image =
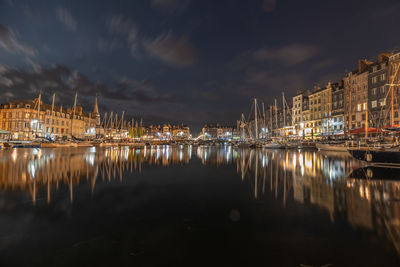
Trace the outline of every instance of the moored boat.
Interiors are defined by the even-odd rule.
[[[263,148],[268,149],[284,149],[286,148],[285,144],[275,143],[266,143],[268,144],[265,144],[264,143]]]
[[[384,165],[396,165],[400,166],[400,152],[398,148],[384,149],[372,149],[364,148],[362,149],[349,149],[348,151],[354,158],[367,162],[371,164]]]
[[[334,151],[341,152],[347,152],[349,147],[348,147],[346,143],[338,143],[334,144],[326,143],[317,143],[316,146],[317,149],[320,150]]]

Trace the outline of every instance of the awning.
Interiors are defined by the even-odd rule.
[[[352,135],[358,134],[365,133],[365,127],[361,127],[363,128],[354,129],[350,131],[350,134],[354,134]],[[381,132],[381,129],[377,128],[367,128],[367,132],[370,133],[376,133]]]
[[[4,130],[0,129],[0,134],[11,134],[11,132]]]

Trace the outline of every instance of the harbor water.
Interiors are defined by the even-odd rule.
[[[387,175],[374,176],[375,169],[362,169],[363,163],[352,158],[347,153],[306,150],[275,150],[236,148],[229,146],[176,146],[149,146],[141,148],[117,147],[102,148],[98,147],[72,148],[12,149],[0,151],[0,266],[324,266],[400,266],[400,177]]]

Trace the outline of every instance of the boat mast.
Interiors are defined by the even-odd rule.
[[[286,114],[285,101],[285,97],[284,92],[282,92],[282,96],[283,110],[283,125],[285,128],[286,124]]]
[[[120,131],[123,129],[124,125],[124,112],[126,111],[122,111],[121,120],[120,127]]]
[[[106,132],[107,118],[107,113],[106,111],[104,117],[103,122],[103,126],[104,138],[106,136]]]
[[[273,115],[272,108],[274,107],[270,106],[269,105],[270,117],[270,130],[269,128],[270,132],[270,137],[272,137],[272,136],[273,130],[272,132],[273,124]]]
[[[52,101],[51,114],[51,133],[54,133],[54,121],[53,123],[54,115],[54,111],[55,97],[55,93],[53,93]]]
[[[73,112],[71,120],[71,137],[73,137],[73,123],[75,115],[76,110],[77,98],[77,93],[76,91],[75,96],[73,110]]]
[[[265,111],[264,101],[262,104],[263,114],[263,134],[262,138],[265,138],[266,122]]]
[[[365,139],[368,139],[368,101],[367,103],[365,113]]]
[[[257,114],[257,101],[255,97],[254,99],[254,104],[255,120],[255,140],[259,139],[258,138],[258,129]]]
[[[40,113],[41,97],[41,92],[39,93],[38,102],[37,116],[36,131],[36,137],[38,136],[38,132],[40,119]]]
[[[275,121],[276,129],[274,130],[278,131],[278,125],[277,110],[277,101],[278,100],[274,99],[275,116]]]

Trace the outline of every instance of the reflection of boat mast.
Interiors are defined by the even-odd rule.
[[[254,187],[255,193],[254,192],[255,196],[256,200],[258,197],[258,151],[254,152],[256,153],[255,160],[255,189]]]
[[[258,138],[258,120],[257,116],[258,118],[257,113],[257,100],[258,99],[254,98],[254,110],[255,122],[254,120],[255,124],[255,132],[254,139],[257,140]]]

